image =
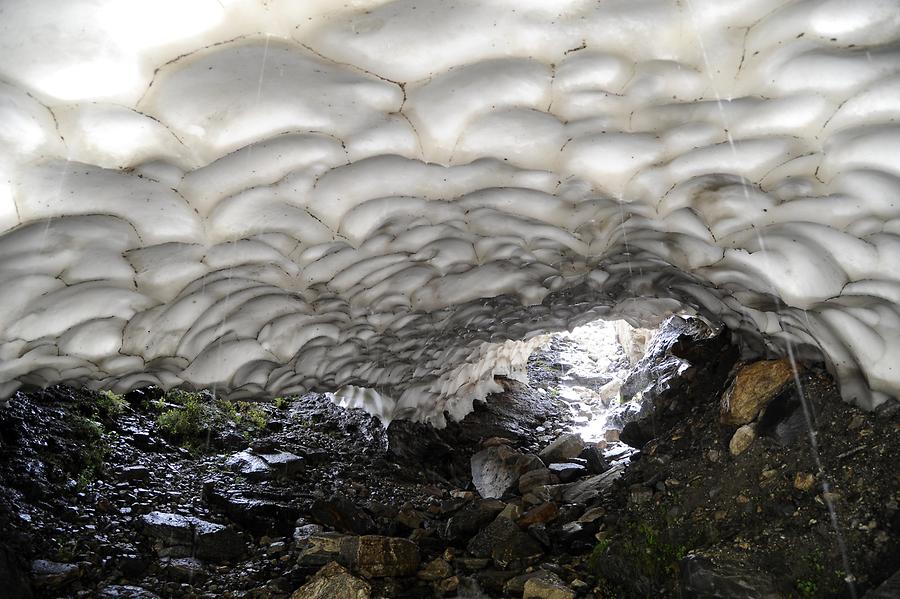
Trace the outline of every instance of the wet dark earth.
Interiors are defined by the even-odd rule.
[[[792,382],[778,387],[747,425],[725,424],[721,399],[742,365],[728,339],[694,322],[668,322],[623,386],[623,395],[643,397],[614,408],[619,431],[594,444],[569,433],[572,410],[551,391],[568,368],[558,357],[558,339],[531,359],[530,386],[503,380],[507,390],[482,403],[464,420],[439,431],[416,423],[394,422],[387,430],[364,412],[343,410],[318,393],[261,403],[225,402],[209,395],[144,389],[121,396],[60,387],[15,395],[0,414],[0,597],[271,597],[275,598],[406,597],[860,597],[882,584],[882,597],[899,596],[885,583],[900,567],[900,421],[896,403],[869,414],[842,402],[830,377],[815,363],[801,368],[802,396]],[[778,378],[778,363],[761,364],[759,376]]]

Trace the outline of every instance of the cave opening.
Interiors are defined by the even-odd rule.
[[[823,598],[900,597],[900,204],[900,4],[895,0],[562,0],[190,0],[0,0],[0,597],[24,598],[438,599]],[[659,324],[651,333],[618,322]]]

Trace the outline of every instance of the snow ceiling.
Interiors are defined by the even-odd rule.
[[[0,2],[0,396],[20,387],[65,381],[120,390],[146,384],[210,388],[242,396],[340,389],[339,398],[383,416],[443,422],[446,412],[457,419],[494,386],[493,374],[516,375],[530,348],[518,341],[604,316],[648,323],[678,309],[701,314],[736,330],[750,352],[822,352],[839,378],[845,398],[870,408],[900,392],[900,11],[897,0],[396,0],[29,0]]]

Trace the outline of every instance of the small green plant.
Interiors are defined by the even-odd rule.
[[[120,395],[108,390],[105,390],[100,392],[94,402],[94,412],[96,416],[102,419],[109,419],[119,415],[123,412],[127,405],[126,400]]]
[[[216,433],[224,429],[233,428],[249,439],[265,429],[268,420],[265,412],[254,403],[242,401],[234,402],[227,399],[213,399],[210,395],[174,390],[167,393],[158,405],[159,411],[157,418],[157,424],[166,436],[193,451],[198,452],[206,446]]]
[[[255,429],[260,430],[266,427],[268,419],[264,411],[263,411],[255,405],[249,402],[238,402],[238,415],[234,420],[240,424],[244,424]]]
[[[798,580],[795,584],[796,587],[801,596],[807,598],[815,596],[817,591],[817,587],[816,583],[810,580]]]
[[[78,490],[83,490],[92,482],[98,479],[102,474],[105,460],[108,455],[109,450],[107,445],[104,441],[104,431],[99,422],[83,417],[76,417],[72,422],[72,429],[76,436],[84,440],[84,446],[76,457],[76,466],[78,472],[75,478]]]
[[[289,404],[289,402],[286,398],[282,397],[275,397],[273,401],[275,407],[279,410],[283,410],[287,408]]]
[[[212,423],[212,411],[209,405],[202,401],[198,394],[191,394],[180,391],[177,394],[180,406],[167,408],[160,413],[157,419],[158,424],[163,432],[178,442],[193,445],[202,432],[206,431]],[[167,400],[176,399],[167,394]]]

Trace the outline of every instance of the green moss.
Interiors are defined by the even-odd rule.
[[[594,549],[588,561],[588,567],[595,575],[611,588],[630,590],[633,595],[635,584],[643,584],[648,588],[671,589],[676,587],[679,573],[679,563],[697,542],[683,542],[673,536],[672,529],[661,519],[649,519],[641,521],[624,523],[614,536],[601,540]]]
[[[287,408],[289,404],[289,402],[286,398],[282,397],[275,397],[273,401],[274,405],[276,409],[283,410]]]

